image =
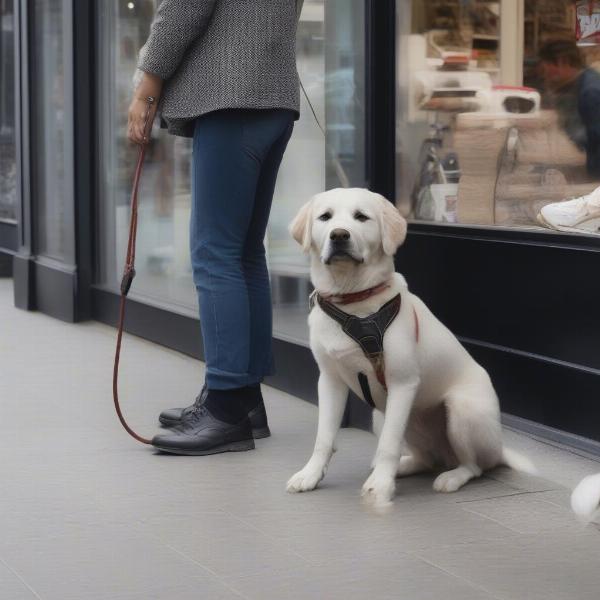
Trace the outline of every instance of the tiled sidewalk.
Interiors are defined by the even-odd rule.
[[[2,485],[0,496],[0,600],[96,600],[343,599],[436,600],[440,599],[597,600],[600,596],[600,532],[595,524],[583,529],[568,509],[569,490],[583,475],[600,470],[600,463],[507,431],[508,443],[533,457],[547,479],[527,477],[501,468],[450,496],[433,493],[431,475],[399,480],[394,509],[385,516],[372,515],[360,504],[360,488],[367,475],[375,444],[374,435],[355,430],[341,431],[339,450],[319,491],[293,496],[284,492],[286,479],[307,460],[315,438],[316,407],[270,388],[264,389],[273,431],[271,439],[258,441],[256,451],[209,457],[177,457],[158,454],[126,437],[113,414],[111,384],[115,329],[93,322],[73,325],[13,308],[11,279],[0,279],[0,417],[4,426],[0,442]],[[156,431],[156,415],[163,408],[191,403],[202,382],[202,363],[132,336],[124,337],[120,391],[127,416],[143,434]]]

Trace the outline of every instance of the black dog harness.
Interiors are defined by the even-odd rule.
[[[401,306],[401,294],[397,295],[387,302],[375,313],[363,318],[346,313],[324,298],[315,290],[310,298],[310,307],[313,308],[316,301],[325,313],[340,324],[344,332],[356,341],[373,367],[378,381],[387,392],[385,377],[385,368],[383,348],[383,338],[387,329],[398,314]],[[358,376],[359,383],[365,399],[371,407],[375,407],[372,397],[367,376],[361,372]],[[417,337],[418,335],[418,321],[417,326]]]

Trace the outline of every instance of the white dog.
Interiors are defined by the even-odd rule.
[[[291,234],[311,256],[311,279],[318,295],[309,317],[311,349],[320,369],[318,430],[313,455],[303,469],[291,477],[287,485],[288,492],[312,491],[324,476],[334,450],[335,437],[340,427],[349,389],[385,414],[371,475],[364,484],[362,493],[366,500],[380,507],[390,503],[395,491],[395,478],[440,468],[444,470],[434,481],[434,490],[445,492],[456,491],[469,480],[500,464],[532,472],[534,468],[528,460],[503,448],[498,400],[488,374],[467,352],[453,335],[408,288],[404,278],[394,270],[394,254],[406,237],[407,223],[395,207],[383,197],[363,189],[335,189],[316,196],[304,205],[290,226]],[[363,318],[378,312],[383,305],[387,307],[377,326],[362,322],[343,326],[356,337],[349,336],[340,323],[351,315]],[[379,355],[373,341],[387,325],[382,344],[383,356]],[[323,309],[332,307],[342,310],[337,320]],[[364,347],[354,340],[363,334]]]

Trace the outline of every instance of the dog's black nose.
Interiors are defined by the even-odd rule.
[[[330,236],[330,240],[337,242],[344,242],[350,240],[350,233],[344,229],[338,228],[331,231]]]

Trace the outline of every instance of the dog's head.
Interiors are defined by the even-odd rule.
[[[381,260],[385,256],[392,257],[406,238],[407,223],[393,204],[380,195],[361,188],[335,189],[316,195],[302,207],[290,225],[290,231],[294,239],[302,245],[304,251],[319,257],[322,264],[331,267],[342,263],[363,264],[367,265]]]

